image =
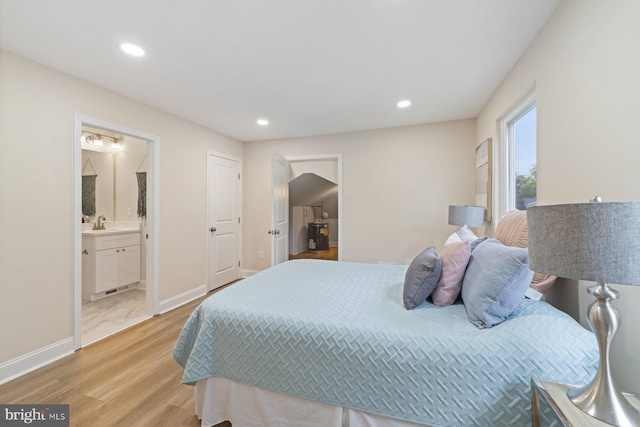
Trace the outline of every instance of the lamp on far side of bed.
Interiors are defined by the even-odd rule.
[[[484,225],[485,208],[481,206],[457,205],[450,205],[449,208],[448,224],[451,225],[462,226],[466,225],[469,227],[480,227]]]
[[[572,279],[592,281],[598,283],[587,290],[597,299],[588,308],[587,319],[597,338],[600,355],[599,367],[594,379],[586,386],[569,389],[568,396],[577,407],[597,419],[616,426],[640,426],[640,408],[635,407],[622,393],[615,383],[611,372],[609,356],[611,343],[620,325],[621,318],[611,301],[619,298],[619,293],[606,284],[611,283],[640,286],[640,202],[614,202],[602,203],[600,197],[593,197],[589,203],[538,206],[527,209],[529,263],[532,270]]]

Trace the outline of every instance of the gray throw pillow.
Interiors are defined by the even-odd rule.
[[[487,240],[487,236],[486,236],[475,239],[476,240],[470,241],[470,245],[471,251],[472,253],[478,245],[486,240]]]
[[[528,267],[528,252],[526,248],[519,248],[506,246],[496,239],[488,239],[478,245],[472,254],[463,281],[461,294],[470,321],[479,328],[489,328],[501,323],[510,315],[521,302],[534,274]]]
[[[436,252],[435,247],[431,246],[423,251],[413,260],[408,269],[405,276],[403,295],[403,299],[404,305],[407,310],[414,308],[423,303],[435,288],[440,278],[442,267],[442,261]]]

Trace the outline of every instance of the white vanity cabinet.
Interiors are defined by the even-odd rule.
[[[104,297],[129,285],[139,282],[141,269],[140,232],[136,230],[124,230],[120,231],[99,231],[83,232],[83,268],[82,272],[83,290],[83,300],[92,301]]]

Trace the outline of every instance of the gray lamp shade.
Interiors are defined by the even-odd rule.
[[[605,202],[538,206],[527,208],[529,264],[532,270],[566,278],[629,285],[640,285],[640,202]]]
[[[449,208],[448,224],[460,226],[466,225],[470,227],[479,227],[484,225],[484,218],[485,208],[481,206],[472,206],[466,205],[462,206],[454,205],[450,205]]]

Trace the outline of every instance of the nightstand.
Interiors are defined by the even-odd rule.
[[[558,426],[571,427],[611,427],[611,425],[603,422],[592,417],[585,413],[573,404],[566,395],[567,391],[571,386],[564,384],[560,384],[542,380],[532,380],[532,423],[533,427],[554,427]],[[634,396],[625,394],[634,405],[640,408],[640,401]]]

